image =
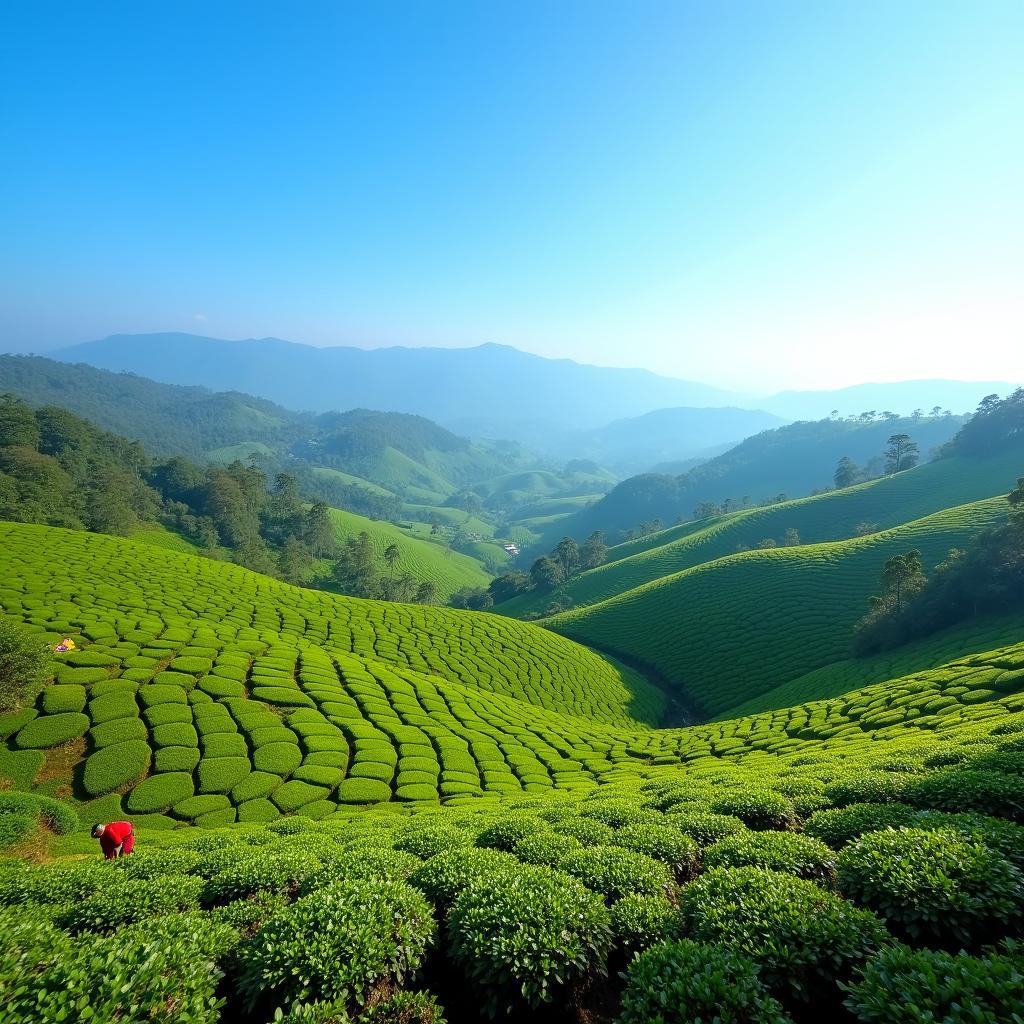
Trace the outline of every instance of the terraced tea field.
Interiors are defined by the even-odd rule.
[[[549,620],[550,627],[572,638],[650,665],[708,713],[717,716],[805,673],[850,656],[853,627],[866,610],[868,597],[877,590],[880,571],[889,556],[919,547],[927,570],[943,559],[951,547],[964,547],[979,531],[1003,519],[1008,506],[1002,497],[949,509],[888,531],[846,541],[739,553],[666,577],[589,608],[567,612]]]
[[[0,935],[0,990],[5,1024],[59,1024],[88,1006],[98,1023],[130,1019],[215,1024],[238,1020],[440,1024],[439,998],[451,1024],[479,1024],[482,1014],[567,1021],[581,1004],[594,1021],[649,1024],[666,985],[688,993],[682,1023],[711,1018],[726,998],[765,1010],[769,1024],[824,1018],[845,999],[853,1022],[883,1024],[869,1007],[913,1004],[944,1019],[946,1000],[960,1000],[984,1024],[1011,1019],[1024,1002],[1003,961],[986,945],[1017,933],[1024,911],[1024,779],[1024,643],[966,657],[830,699],[684,729],[653,729],[659,699],[628,673],[553,633],[496,616],[362,602],[299,590],[233,566],[110,538],[43,527],[0,524],[0,607],[47,639],[69,634],[78,642],[33,706],[0,722]],[[139,841],[133,856],[103,864],[83,824],[131,819]],[[697,970],[721,979],[722,989],[694,992],[687,982]],[[948,982],[921,987],[908,955]],[[934,950],[965,948],[954,966]],[[1,855],[48,857],[41,866]],[[914,888],[939,872],[944,884]]]
[[[559,596],[570,597],[577,608],[596,604],[661,578],[731,554],[739,548],[754,548],[765,537],[780,542],[788,529],[797,529],[803,544],[843,540],[853,536],[859,524],[868,522],[881,531],[946,509],[1006,492],[1018,475],[1024,452],[1017,447],[986,459],[951,458],[936,461],[897,475],[880,478],[854,487],[763,508],[750,509],[711,520],[686,523],[610,549],[608,563],[574,578],[550,594],[526,594],[500,605],[501,613],[515,616],[540,611]]]

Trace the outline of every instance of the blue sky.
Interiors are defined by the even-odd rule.
[[[635,365],[750,391],[932,376],[1024,380],[1024,3],[1016,2],[631,2],[399,3],[11,2],[0,10],[0,347],[34,351],[114,333],[178,329],[220,337],[276,336],[316,344],[470,345],[489,341],[605,365]]]

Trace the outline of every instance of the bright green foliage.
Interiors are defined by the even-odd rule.
[[[617,946],[628,954],[633,953],[666,940],[679,936],[681,922],[676,908],[665,897],[630,894],[615,902],[610,909],[612,928]]]
[[[913,809],[901,804],[853,803],[842,807],[817,811],[808,818],[803,829],[807,835],[822,841],[837,851],[847,843],[865,834],[889,828],[897,828],[909,825],[916,819]]]
[[[765,984],[783,1001],[808,1002],[830,990],[837,980],[846,980],[888,937],[884,926],[873,914],[856,908],[812,883],[773,871],[750,867],[709,871],[681,891],[679,905],[685,935],[697,941],[722,944],[760,963]]]
[[[0,816],[0,851],[21,841],[36,827],[37,820],[34,814],[23,812],[3,812]]]
[[[289,1005],[295,1000],[337,999],[360,1005],[371,986],[379,982],[399,983],[417,969],[432,940],[435,926],[429,905],[417,891],[402,883],[359,880],[348,883],[340,882],[301,899],[266,924],[239,949],[241,989],[253,1002],[261,992],[269,992],[278,1005]]]
[[[433,996],[425,992],[400,991],[375,1004],[360,1016],[361,1024],[446,1024],[442,1009]]]
[[[546,831],[524,837],[515,844],[513,851],[516,857],[525,863],[558,867],[566,857],[583,849],[581,842],[573,836],[564,834],[559,831]]]
[[[143,879],[126,879],[123,884],[103,889],[86,899],[72,905],[58,916],[57,921],[61,926],[72,933],[84,931],[114,932],[131,923],[168,913],[196,909],[203,884],[201,879],[165,873],[159,877]]]
[[[796,828],[797,818],[792,802],[780,794],[765,790],[743,789],[725,793],[712,801],[711,809],[714,813],[736,817],[750,829],[761,830],[783,830]]]
[[[476,844],[480,847],[511,851],[521,839],[548,830],[549,826],[541,820],[529,814],[516,814],[499,819],[477,836]]]
[[[1024,823],[1024,778],[1005,775],[999,772],[951,769],[930,776],[917,782],[907,790],[906,799],[918,807],[956,812],[974,811],[993,816],[1010,818]]]
[[[90,724],[89,718],[84,714],[76,712],[69,712],[43,716],[28,722],[17,734],[14,739],[15,745],[20,748],[49,748],[84,735]]]
[[[103,747],[89,756],[85,763],[83,782],[84,789],[92,796],[99,796],[108,793],[133,780],[143,773],[149,764],[152,755],[149,747],[143,740],[130,740]]]
[[[409,882],[423,892],[440,911],[445,911],[463,891],[475,885],[490,886],[502,886],[506,877],[517,875],[523,866],[514,857],[496,850],[489,849],[463,848],[437,854],[410,875]]]
[[[0,981],[0,992],[5,989],[4,1024],[55,1024],[80,1019],[81,1007],[87,1007],[96,1022],[123,1019],[125,992],[131,992],[133,1019],[158,1024],[216,1024],[221,1002],[214,993],[222,973],[216,966],[217,953],[229,941],[230,929],[214,925],[197,915],[175,915],[166,918],[161,926],[152,921],[108,937],[86,938],[67,948],[58,941],[46,946],[37,932],[22,957],[17,974]]]
[[[484,1005],[495,1011],[523,999],[528,1007],[536,1007],[557,997],[560,988],[604,972],[612,939],[610,919],[601,899],[568,876],[543,868],[523,867],[518,872],[502,877],[500,885],[476,885],[464,890],[456,899],[449,914],[449,943],[451,955],[480,993]]]
[[[204,903],[224,903],[253,896],[260,893],[274,893],[291,896],[297,892],[302,881],[317,871],[321,863],[314,853],[297,848],[268,852],[257,847],[235,852],[229,865],[209,878],[203,893]]]
[[[640,853],[614,846],[595,846],[570,854],[560,862],[560,869],[578,878],[589,888],[603,895],[611,902],[628,894],[655,895],[667,895],[673,888],[673,874],[667,864]]]
[[[52,658],[49,647],[41,637],[10,618],[0,615],[0,713],[6,713],[31,703],[50,673]]]
[[[85,686],[73,684],[67,685],[55,684],[44,689],[42,696],[42,708],[43,712],[50,715],[54,714],[72,712],[82,712],[85,707],[87,696]]]
[[[322,867],[312,872],[302,883],[299,890],[300,895],[307,895],[332,884],[361,878],[392,881],[407,881],[423,863],[420,858],[409,852],[382,847],[367,846],[360,848],[349,848],[344,851],[322,851],[324,862]]]
[[[126,807],[129,812],[137,814],[163,811],[194,795],[194,783],[191,773],[179,771],[180,772],[167,772],[148,778],[134,788],[127,798]]]
[[[915,940],[947,940],[977,944],[991,937],[995,930],[1016,923],[1024,910],[1024,878],[1002,855],[954,831],[923,831],[916,828],[872,832],[843,849],[838,858],[839,885],[845,896],[873,910],[886,919],[891,928]]]
[[[811,837],[792,833],[766,832],[748,832],[723,839],[705,851],[703,860],[707,868],[759,867],[794,875],[800,878],[830,886],[835,881],[835,854],[827,845]]]
[[[679,880],[691,878],[696,872],[700,856],[699,846],[696,841],[668,825],[636,824],[624,826],[614,833],[610,841],[614,845],[641,853],[667,864]]]
[[[702,846],[708,846],[726,837],[743,831],[747,827],[737,816],[686,810],[666,815],[666,823],[692,839]]]
[[[866,1024],[920,1024],[933,1021],[945,1024],[1008,1024],[1022,1019],[1021,1011],[1024,1006],[1024,967],[1020,955],[1006,955],[1000,952],[980,957],[929,950],[913,950],[901,945],[893,945],[883,950],[868,962],[860,979],[850,987],[846,1004],[857,1020]]]
[[[626,986],[623,994],[620,1024],[703,1024],[707,1021],[727,1021],[739,1024],[792,1024],[790,1019],[759,979],[757,966],[749,959],[724,948],[683,940],[654,946],[631,963],[626,974]]]
[[[971,812],[959,814],[926,811],[917,813],[907,824],[917,829],[935,829],[956,831],[983,844],[1004,856],[1020,870],[1024,872],[1024,827],[1002,819]]]

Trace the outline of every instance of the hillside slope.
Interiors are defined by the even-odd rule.
[[[356,514],[332,508],[329,512],[338,541],[344,541],[365,532],[370,536],[376,558],[382,566],[384,551],[393,544],[398,548],[400,556],[393,569],[395,576],[408,575],[418,582],[433,582],[437,587],[438,597],[445,601],[456,591],[465,587],[486,587],[492,578],[476,559],[418,536],[413,532],[391,523],[371,520]],[[389,567],[381,571],[391,572]]]
[[[516,616],[541,611],[554,600],[570,598],[576,608],[598,603],[659,578],[752,547],[767,537],[781,544],[787,530],[796,529],[803,544],[851,538],[862,523],[872,526],[876,531],[919,519],[941,510],[983,499],[1009,488],[1024,463],[1024,442],[990,457],[940,459],[908,471],[844,489],[761,508],[748,509],[706,521],[692,521],[610,549],[607,563],[567,581],[551,593],[526,593],[499,606],[502,613]]]
[[[549,626],[567,636],[651,666],[706,712],[717,715],[806,672],[849,656],[853,625],[864,614],[868,597],[877,590],[879,573],[887,557],[919,547],[928,571],[953,547],[964,547],[975,534],[1005,517],[1008,505],[1001,496],[955,508],[863,538],[805,546],[742,552],[665,577],[588,608],[552,617]]]

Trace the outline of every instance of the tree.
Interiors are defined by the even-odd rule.
[[[384,551],[383,557],[389,568],[389,577],[393,579],[395,566],[401,557],[401,552],[397,545],[392,543]]]
[[[894,556],[886,561],[881,576],[881,596],[871,598],[871,602],[880,602],[898,615],[902,612],[908,600],[918,591],[925,581],[921,552],[915,548],[903,554]]]
[[[420,583],[417,588],[414,599],[415,603],[428,605],[435,604],[438,598],[438,590],[437,585],[433,580],[428,580]]]
[[[312,556],[307,547],[297,537],[289,537],[284,543],[278,558],[279,572],[281,579],[298,586],[304,582],[312,566]]]
[[[334,528],[331,522],[328,507],[325,502],[315,502],[305,514],[304,521],[303,537],[307,546],[314,557],[329,557],[333,554],[335,546]]]
[[[449,605],[453,608],[466,610],[485,611],[492,607],[493,600],[489,592],[482,588],[465,587],[455,592],[449,600]]]
[[[32,409],[13,394],[5,394],[0,397],[0,447],[23,447],[38,450],[40,438],[40,431]]]
[[[889,437],[885,454],[887,460],[886,467],[887,473],[894,474],[913,467],[918,462],[918,446],[906,433],[900,433]]]
[[[778,546],[776,540],[772,538],[764,538],[757,542],[756,549],[773,549]]]
[[[788,528],[785,532],[783,540],[783,546],[788,547],[795,546],[799,546],[801,542],[800,534],[796,528]]]
[[[863,537],[871,534],[877,532],[879,524],[866,521],[861,521],[855,526],[853,536],[856,537]]]
[[[934,418],[940,416],[942,412],[941,406],[937,405],[931,408],[929,415]]]
[[[0,712],[9,712],[31,703],[39,693],[49,675],[52,658],[49,646],[40,640],[38,635],[10,618],[0,616]]]
[[[580,551],[576,542],[573,538],[566,536],[556,545],[551,554],[552,559],[560,565],[563,579],[568,579],[577,572],[580,562]]]
[[[535,587],[543,591],[548,591],[553,589],[563,581],[564,577],[560,564],[546,555],[537,559],[531,567],[530,575]]]
[[[580,564],[582,569],[586,570],[598,567],[606,562],[608,551],[608,547],[604,539],[604,534],[600,531],[594,531],[586,539],[580,551]]]
[[[838,462],[834,475],[834,482],[837,489],[842,489],[850,486],[858,482],[861,477],[861,471],[854,461],[845,455]]]
[[[718,515],[720,510],[716,504],[709,501],[699,503],[694,510],[694,517],[699,520],[712,517]]]
[[[495,603],[499,603],[512,598],[531,589],[533,585],[530,575],[518,570],[514,570],[497,577],[490,583],[488,589]]]

